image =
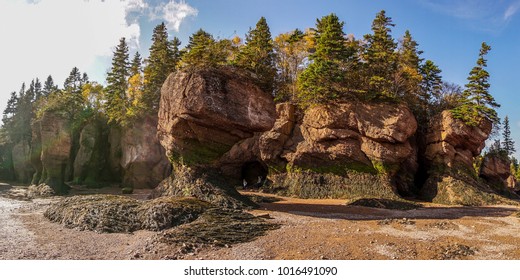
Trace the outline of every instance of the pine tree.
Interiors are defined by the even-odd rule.
[[[137,75],[142,73],[142,59],[139,53],[140,52],[136,52],[131,62],[130,67],[130,77]]]
[[[65,80],[64,85],[64,90],[73,93],[77,93],[81,91],[82,81],[81,73],[77,67],[73,67],[69,75]]]
[[[128,107],[126,95],[126,91],[128,87],[128,79],[130,75],[130,71],[128,47],[124,36],[120,41],[114,52],[111,69],[107,74],[106,101],[105,105],[106,113],[109,119],[109,122],[120,124],[124,122],[127,108]]]
[[[426,60],[425,63],[420,66],[420,73],[422,77],[421,85],[421,89],[419,92],[419,97],[422,101],[426,103],[430,103],[432,99],[437,103],[439,103],[441,98],[442,78],[441,74],[441,70],[434,62],[430,60]]]
[[[276,72],[275,63],[275,57],[272,39],[269,27],[265,18],[261,17],[254,29],[250,29],[246,36],[245,45],[240,52],[237,59],[237,65],[249,70],[257,75],[260,88],[269,93],[273,93]]]
[[[407,29],[402,39],[398,52],[398,68],[394,80],[394,91],[396,95],[405,99],[411,107],[415,107],[419,106],[420,108],[425,109],[425,104],[419,99],[420,86],[422,79],[420,71],[420,66],[422,62],[420,56],[423,52],[418,49],[418,43],[412,38],[411,34]]]
[[[226,56],[218,52],[218,48],[217,43],[214,39],[212,35],[205,31],[200,29],[192,35],[189,39],[185,52],[182,57],[181,64],[184,66],[208,67],[212,67],[216,66],[225,62]]]
[[[57,90],[58,89],[57,87],[54,83],[54,81],[51,75],[49,75],[46,80],[43,87],[42,91],[42,95],[45,96],[49,96],[49,94]]]
[[[304,104],[308,104],[325,103],[340,97],[346,92],[345,81],[345,74],[343,70],[345,62],[354,54],[346,45],[345,35],[343,31],[344,23],[339,21],[339,19],[334,13],[320,18],[317,22],[315,33],[316,47],[315,53],[310,56],[312,62],[301,74],[298,80],[299,97]]]
[[[176,47],[172,45],[168,38],[167,28],[164,23],[162,23],[154,28],[152,38],[152,44],[150,48],[150,53],[144,71],[144,85],[143,100],[145,107],[147,113],[155,114],[158,110],[160,97],[160,90],[168,75],[175,70],[176,64],[175,60],[178,55],[178,44],[177,47],[177,53],[175,53]]]
[[[511,134],[509,120],[508,116],[507,115],[504,119],[503,126],[503,134],[502,132],[503,140],[502,145],[508,156],[512,156],[516,151],[515,147],[515,143],[511,136]]]
[[[367,44],[364,55],[364,60],[366,61],[368,84],[367,86],[370,97],[378,97],[394,99],[397,95],[393,88],[393,79],[394,75],[397,71],[397,59],[395,50],[397,45],[391,35],[391,27],[395,26],[392,22],[391,18],[386,16],[386,12],[382,9],[376,16],[372,24],[372,28],[373,34],[365,35],[365,39]]]
[[[454,117],[459,118],[469,125],[478,125],[483,117],[496,124],[500,121],[495,110],[493,109],[500,107],[500,106],[489,92],[490,85],[489,82],[489,74],[485,68],[487,67],[487,61],[485,57],[492,48],[483,41],[476,65],[469,73],[468,82],[465,86],[462,97],[462,105],[452,110]]]

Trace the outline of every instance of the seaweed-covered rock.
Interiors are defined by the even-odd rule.
[[[140,229],[140,223],[137,217],[137,209],[142,204],[134,199],[126,197],[110,195],[89,195],[87,196],[77,196],[66,198],[52,205],[45,211],[44,216],[54,222],[60,223],[69,228],[76,228],[80,230],[88,230],[102,232],[131,232]]]
[[[203,213],[208,209],[212,207],[209,203],[193,198],[184,198],[162,197],[152,200],[146,201],[137,209],[138,213],[138,219],[141,223],[141,228],[156,231],[162,230],[191,222],[198,218]]]
[[[52,205],[45,211],[44,216],[54,222],[60,223],[70,228],[76,228],[82,230],[89,230],[101,232],[130,232],[142,229],[157,231],[176,226],[185,223],[190,223],[212,206],[208,203],[192,198],[160,198],[155,200],[145,201],[141,201],[123,196],[107,195],[88,195],[86,196],[77,196],[66,198]]]
[[[32,185],[28,187],[27,192],[27,197],[30,198],[50,197],[55,195],[55,191],[49,186],[45,184],[40,184],[38,185]]]
[[[192,247],[215,246],[225,246],[250,241],[265,234],[269,230],[273,230],[279,228],[278,224],[268,222],[261,218],[256,217],[248,213],[227,209],[212,208],[201,215],[196,221],[167,230],[158,237],[157,241],[163,243],[173,245],[184,244]]]
[[[217,170],[209,168],[205,169],[193,168],[184,165],[174,164],[174,168],[172,176],[164,180],[160,184],[154,191],[151,197],[154,198],[162,196],[187,197],[194,197],[198,199],[212,203],[214,205],[225,208],[231,208],[238,209],[255,207],[256,205],[246,197],[242,196]]]

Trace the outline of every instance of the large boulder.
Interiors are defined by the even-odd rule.
[[[34,172],[34,170],[31,164],[31,149],[29,141],[23,140],[13,146],[12,152],[12,156],[13,166],[16,176],[17,181],[24,183],[30,183]]]
[[[121,156],[120,163],[123,174],[122,186],[128,188],[154,188],[171,173],[171,165],[166,156],[165,150],[158,141],[157,134],[157,118],[149,117],[132,123],[130,126],[123,128],[121,139]]]
[[[41,118],[40,123],[41,138],[42,148],[41,159],[43,167],[42,177],[41,181],[52,188],[58,195],[67,192],[68,187],[65,183],[65,172],[67,164],[69,160],[71,149],[71,137],[69,125],[70,125],[69,121],[64,117],[52,112],[45,112]]]
[[[241,71],[230,68],[213,69],[178,71],[170,75],[163,85],[159,113],[158,136],[169,157],[174,161],[182,161],[191,166],[213,164],[236,143],[253,136],[255,132],[264,132],[272,128],[275,121],[275,107],[271,96],[257,87],[252,79]]]

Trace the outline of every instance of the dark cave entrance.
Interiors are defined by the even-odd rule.
[[[258,188],[262,186],[266,180],[268,173],[268,169],[266,165],[258,161],[251,161],[243,164],[241,170],[241,179],[243,183],[243,188]]]

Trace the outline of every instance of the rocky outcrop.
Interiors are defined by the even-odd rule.
[[[166,156],[166,152],[159,142],[157,136],[157,119],[149,117],[135,122],[130,126],[123,129],[121,139],[121,156],[120,163],[123,175],[122,184],[126,188],[154,188],[164,179],[170,175],[171,171],[171,165]]]
[[[41,160],[43,167],[42,177],[41,181],[52,188],[57,194],[63,194],[68,190],[68,186],[65,183],[65,170],[70,157],[71,145],[71,138],[69,126],[69,121],[63,117],[51,112],[45,112],[42,117],[40,123],[41,139],[42,147]]]
[[[279,104],[277,108],[278,118],[273,128],[259,137],[259,147],[261,158],[271,169],[279,172],[305,170],[321,174],[325,173],[346,176],[353,172],[360,172],[374,175],[371,180],[380,181],[376,176],[383,175],[389,177],[393,177],[401,170],[401,166],[407,159],[416,157],[410,141],[417,128],[417,123],[411,111],[405,105],[374,103],[345,102],[328,105],[315,106],[302,113],[298,113],[295,107],[289,104]],[[338,182],[342,179],[337,178],[328,181]],[[291,185],[286,182],[275,182],[284,185]],[[391,184],[383,184],[391,189]],[[355,183],[351,181],[346,185]]]
[[[108,126],[102,121],[94,119],[85,125],[80,134],[79,145],[79,149],[74,160],[73,169],[73,177],[75,183],[94,185],[104,181],[110,181],[112,173],[108,163],[109,155],[108,157],[110,147],[107,143],[108,139]]]
[[[41,160],[42,147],[41,136],[41,124],[39,120],[38,121],[34,121],[31,125],[32,138],[31,141],[31,157],[30,161],[32,166],[34,170],[34,173],[32,177],[31,185],[39,185],[42,179],[43,167]]]
[[[450,111],[442,111],[431,123],[426,136],[426,145],[425,156],[427,163],[428,177],[421,189],[420,195],[423,199],[437,203],[461,205],[484,205],[498,203],[505,203],[503,197],[496,195],[497,190],[479,180],[473,165],[473,159],[480,154],[491,131],[493,125],[487,120],[482,120],[478,126],[469,126],[462,121],[453,117]],[[500,193],[509,196],[513,193]]]
[[[511,163],[507,156],[503,156],[491,154],[487,154],[484,158],[480,167],[479,176],[487,181],[491,184],[501,187],[509,188],[514,189],[516,182],[515,178],[511,173]]]
[[[436,165],[441,164],[449,167],[453,167],[457,165],[462,165],[471,168],[473,163],[473,158],[480,154],[491,131],[492,125],[490,121],[483,119],[479,125],[475,126],[466,125],[462,120],[455,119],[450,111],[446,110],[441,113],[432,121],[432,125],[428,130],[426,138],[426,149],[425,156],[431,163]]]
[[[413,150],[410,144],[410,139],[417,127],[417,123],[410,110],[403,105],[387,104],[371,104],[351,102],[322,106],[316,106],[309,109],[297,121],[294,115],[294,109],[288,104],[280,104],[278,112],[279,117],[273,129],[260,137],[260,148],[262,160],[275,164],[281,160],[293,168],[298,168],[323,171],[329,170],[341,174],[344,170],[355,169],[378,171],[391,173],[397,171],[401,163],[412,155]]]
[[[275,121],[275,107],[271,96],[261,90],[247,73],[231,68],[221,68],[219,69],[194,69],[176,72],[169,76],[162,88],[159,114],[158,137],[174,167],[174,174],[169,179],[165,180],[157,190],[156,195],[168,194],[200,197],[221,206],[237,208],[249,205],[234,189],[231,184],[238,182],[240,171],[239,165],[257,156],[257,143],[255,134],[271,129]],[[222,180],[222,171],[230,175],[231,181]],[[234,161],[238,156],[240,162]],[[233,148],[236,144],[241,148]]]
[[[108,130],[108,142],[109,146],[108,159],[108,165],[111,172],[113,178],[122,178],[121,159],[122,154],[121,141],[121,129],[118,127],[110,126]]]
[[[159,112],[158,137],[170,158],[174,161],[182,161],[191,166],[206,166],[214,163],[221,158],[223,154],[229,151],[233,145],[245,139],[253,137],[255,132],[263,132],[271,129],[275,121],[275,107],[271,96],[259,89],[251,78],[232,68],[225,68],[218,70],[213,69],[184,71],[177,71],[169,76],[162,88],[161,101]]]
[[[29,142],[25,140],[23,140],[14,145],[12,152],[12,158],[14,170],[16,175],[16,179],[20,182],[27,183],[31,182],[34,170],[31,164],[31,148]]]

